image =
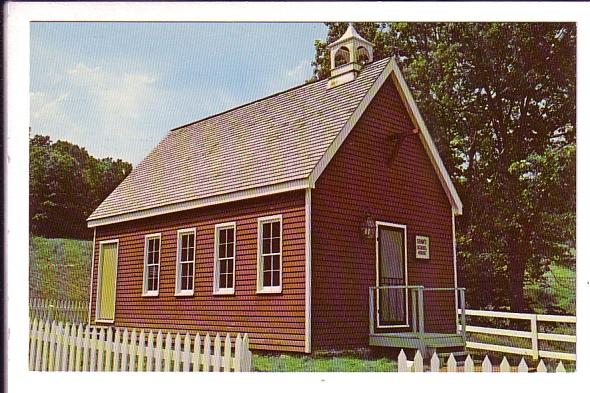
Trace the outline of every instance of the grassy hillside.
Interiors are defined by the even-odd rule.
[[[525,286],[525,296],[530,303],[532,308],[536,313],[549,314],[561,314],[576,315],[576,272],[568,267],[559,265],[551,265],[549,270],[545,275],[545,282],[541,284],[536,283]]]
[[[92,250],[92,241],[65,239],[49,239],[38,237],[31,237],[29,244],[29,297],[79,301],[88,299],[90,269]]]

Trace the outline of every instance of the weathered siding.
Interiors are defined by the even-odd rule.
[[[198,332],[212,332],[249,333],[253,349],[304,351],[305,295],[305,199],[304,192],[292,192],[284,194],[194,210],[97,228],[92,301],[92,321],[95,313],[98,263],[98,242],[110,239],[119,239],[119,250],[115,326]],[[283,290],[281,294],[256,294],[257,218],[275,214],[283,214]],[[236,221],[236,246],[235,295],[213,295],[214,253],[214,224]],[[195,295],[187,297],[174,296],[177,237],[177,229],[196,227]],[[142,297],[144,235],[161,231],[160,291],[158,297]]]
[[[392,144],[387,138],[393,132],[410,132],[414,127],[392,81],[388,79],[342,146],[318,180],[312,194],[312,350],[323,348],[363,347],[368,345],[369,322],[368,307],[368,288],[376,284],[375,240],[362,238],[360,228],[367,212],[376,220],[407,225],[408,269],[408,283],[434,287],[454,287],[452,223],[451,206],[418,136],[406,137],[394,163],[389,162]],[[451,331],[455,330],[454,295],[443,295],[425,292],[426,331]],[[415,260],[415,234],[430,236],[430,260]]]

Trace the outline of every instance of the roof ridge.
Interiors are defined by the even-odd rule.
[[[278,92],[244,103],[221,112],[210,115],[205,117],[173,128],[169,130],[169,133],[173,132],[186,127],[191,126],[196,124],[233,111],[256,103],[294,90],[319,83],[323,82],[327,79],[321,79],[314,82],[307,82],[287,89],[282,91]],[[369,64],[360,71],[362,72],[367,70],[377,64],[391,59],[391,57],[387,57],[382,59],[375,61]]]

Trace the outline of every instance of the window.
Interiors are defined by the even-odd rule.
[[[350,52],[348,48],[343,46],[336,51],[335,58],[335,66],[338,67],[342,65],[348,64],[350,61]]]
[[[234,294],[235,258],[235,237],[236,227],[235,222],[215,225],[215,269],[214,294]]]
[[[176,276],[176,295],[192,295],[194,288],[194,273],[195,251],[195,228],[185,229],[177,231],[177,253]]]
[[[258,293],[276,293],[281,292],[282,288],[282,215],[259,218],[258,223]]]
[[[156,234],[146,235],[145,240],[144,265],[143,295],[148,296],[157,296],[159,289],[160,252],[161,240],[161,234]]]

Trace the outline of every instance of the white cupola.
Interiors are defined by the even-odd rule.
[[[372,43],[363,38],[354,28],[350,22],[347,30],[339,39],[328,45],[330,51],[331,73],[327,86],[329,88],[354,80],[364,65],[373,61],[373,47]]]

